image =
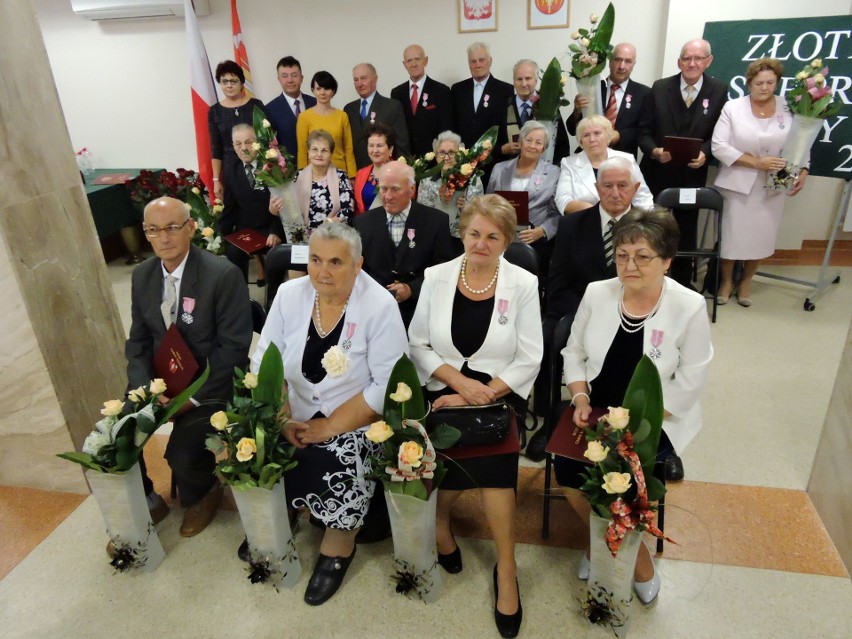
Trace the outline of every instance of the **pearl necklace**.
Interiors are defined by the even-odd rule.
[[[493,277],[487,286],[482,289],[474,289],[469,286],[466,277],[466,269],[467,259],[465,255],[462,260],[461,271],[461,278],[463,287],[469,292],[476,295],[484,294],[495,285],[498,275],[500,266],[498,261]]]
[[[347,300],[342,309],[340,315],[331,330],[327,332],[323,330],[320,312],[319,297],[317,292],[315,292],[315,300],[314,304],[315,312],[315,327],[320,337],[323,338],[327,337],[334,329],[339,324],[340,320],[345,314],[348,305],[349,297]]]
[[[646,321],[656,313],[660,306],[664,296],[665,290],[665,283],[664,283],[657,301],[652,309],[646,314],[641,316],[631,315],[626,309],[624,303],[624,286],[621,287],[618,303],[618,309],[621,326],[624,331],[628,333],[633,333],[637,332],[643,328]]]

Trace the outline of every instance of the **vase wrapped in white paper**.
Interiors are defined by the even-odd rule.
[[[428,604],[438,598],[443,584],[437,561],[436,536],[435,526],[436,516],[437,490],[433,490],[427,501],[415,497],[391,492],[386,490],[385,494],[393,536],[395,573],[394,577],[397,581],[397,591],[412,596],[416,596]]]
[[[275,586],[293,587],[301,575],[301,565],[298,557],[289,522],[284,482],[280,479],[271,490],[256,487],[243,490],[232,490],[248,542],[250,558],[250,571],[249,579],[254,583],[268,583]]]
[[[781,152],[781,157],[785,159],[787,163],[785,168],[778,171],[769,172],[765,188],[780,191],[789,191],[792,187],[802,169],[809,162],[810,150],[823,126],[824,119],[794,114],[790,130]]]
[[[279,197],[282,201],[282,208],[279,214],[286,236],[286,244],[302,244],[307,243],[308,235],[308,226],[299,208],[295,182],[288,182],[281,186],[272,186],[268,187],[272,197]]]
[[[577,93],[582,95],[588,99],[588,106],[582,109],[582,114],[584,118],[594,115],[603,115],[603,109],[601,93],[601,78],[599,74],[582,78],[575,78],[577,89]]]
[[[139,463],[123,473],[104,473],[91,470],[87,472],[87,479],[101,511],[110,540],[115,549],[112,555],[111,565],[119,571],[140,570],[146,572],[154,571],[164,558],[165,553],[151,518],[143,485]]]
[[[590,518],[590,570],[588,582],[588,595],[586,603],[586,611],[590,621],[609,625],[618,637],[626,636],[629,622],[630,606],[633,596],[633,577],[637,556],[642,539],[641,533],[629,530],[621,543],[617,556],[613,557],[604,539],[610,521],[591,513]]]
[[[557,124],[553,121],[544,121],[540,123],[545,127],[547,134],[548,144],[541,158],[547,163],[551,163],[553,159],[555,147],[557,130]]]

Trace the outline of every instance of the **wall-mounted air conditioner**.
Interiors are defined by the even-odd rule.
[[[71,0],[72,9],[78,15],[87,19],[96,21],[167,17],[182,17],[184,13],[184,2],[180,0]],[[194,0],[195,13],[199,16],[205,16],[210,15],[210,0]]]

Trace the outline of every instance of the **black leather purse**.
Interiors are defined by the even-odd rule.
[[[443,424],[447,424],[459,430],[461,435],[454,447],[491,445],[501,443],[509,434],[512,415],[512,409],[509,404],[503,402],[494,404],[453,407],[447,407],[431,410],[426,419],[427,433],[437,426]]]

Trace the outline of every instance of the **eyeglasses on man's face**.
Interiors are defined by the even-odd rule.
[[[615,261],[618,266],[626,266],[631,260],[636,268],[640,269],[646,267],[655,259],[659,257],[659,255],[655,255],[641,254],[631,255],[625,252],[615,252]]]
[[[161,228],[153,225],[143,225],[143,231],[148,238],[158,238],[164,230],[167,236],[175,236],[189,223],[192,218],[189,218],[181,224],[171,224]]]
[[[682,56],[678,59],[685,64],[694,63],[700,63],[706,60],[711,56],[708,55],[706,56]]]

